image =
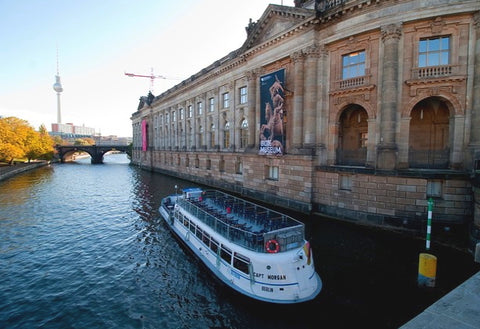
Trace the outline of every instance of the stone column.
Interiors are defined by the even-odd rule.
[[[257,87],[257,81],[258,75],[256,71],[250,71],[246,73],[247,81],[248,113],[247,117],[248,123],[248,148],[255,148],[256,144],[258,147],[258,141],[259,137],[257,133],[256,126],[257,125],[256,118],[257,99],[256,95]]]
[[[203,129],[202,135],[202,139],[201,137],[199,148],[202,150],[206,149],[207,143],[207,137],[208,131],[206,119],[206,115],[208,108],[208,103],[207,105],[208,99],[208,94],[204,93],[202,96],[203,99],[201,100],[203,105],[201,117],[200,115],[200,122],[199,126],[202,126],[202,131]]]
[[[293,149],[300,149],[302,145],[303,123],[304,99],[304,56],[303,52],[300,51],[293,53],[292,57],[294,64],[294,91],[293,104],[291,133],[292,135],[291,141],[291,145]]]
[[[318,52],[317,73],[317,77],[316,112],[317,110],[316,119],[316,148],[315,152],[317,157],[316,164],[319,165],[325,165],[327,161],[327,154],[326,150],[328,131],[328,103],[329,99],[328,95],[329,73],[329,66],[328,53],[323,44],[321,45]]]
[[[319,50],[316,45],[312,45],[305,49],[304,52],[306,56],[305,65],[304,94],[303,124],[303,148],[312,148],[315,146],[316,126],[316,117],[317,107],[316,109],[317,101],[317,64],[319,56]]]
[[[395,138],[396,130],[396,124],[398,96],[399,54],[399,42],[401,35],[401,26],[396,24],[392,24],[387,26],[383,26],[381,30],[382,35],[383,47],[382,75],[381,80],[382,85],[380,99],[380,142],[377,148],[377,168],[390,170],[396,168],[396,159],[397,147]]]

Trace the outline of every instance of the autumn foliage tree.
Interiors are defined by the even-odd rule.
[[[42,159],[51,160],[54,153],[54,144],[53,140],[49,135],[45,127],[42,125],[37,133],[28,123],[27,121],[14,117],[7,117],[5,118],[0,118],[0,160],[12,164],[15,158],[22,158],[26,157],[29,161],[33,159]]]
[[[42,125],[37,133],[33,129],[28,132],[25,156],[26,156],[29,162],[33,159],[41,159],[50,160],[53,158],[54,150],[54,142],[48,133],[45,127]]]

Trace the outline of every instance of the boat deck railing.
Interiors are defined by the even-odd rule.
[[[180,206],[187,211],[227,239],[248,249],[260,252],[267,252],[265,245],[267,241],[274,240],[278,242],[279,246],[279,252],[286,251],[300,247],[304,241],[304,224],[294,218],[259,205],[232,196],[219,191],[206,191],[200,198],[185,198],[177,200]]]

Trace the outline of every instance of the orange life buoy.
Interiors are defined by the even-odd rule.
[[[271,239],[267,241],[265,245],[266,251],[269,253],[278,253],[280,249],[280,246],[278,242],[274,239]]]

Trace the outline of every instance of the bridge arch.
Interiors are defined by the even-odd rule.
[[[124,146],[116,145],[103,145],[99,146],[95,145],[85,146],[82,145],[78,146],[56,146],[61,163],[66,162],[65,158],[70,154],[82,151],[88,153],[91,157],[91,164],[103,164],[103,157],[105,153],[112,151],[116,151],[127,152],[129,146],[123,145]]]

